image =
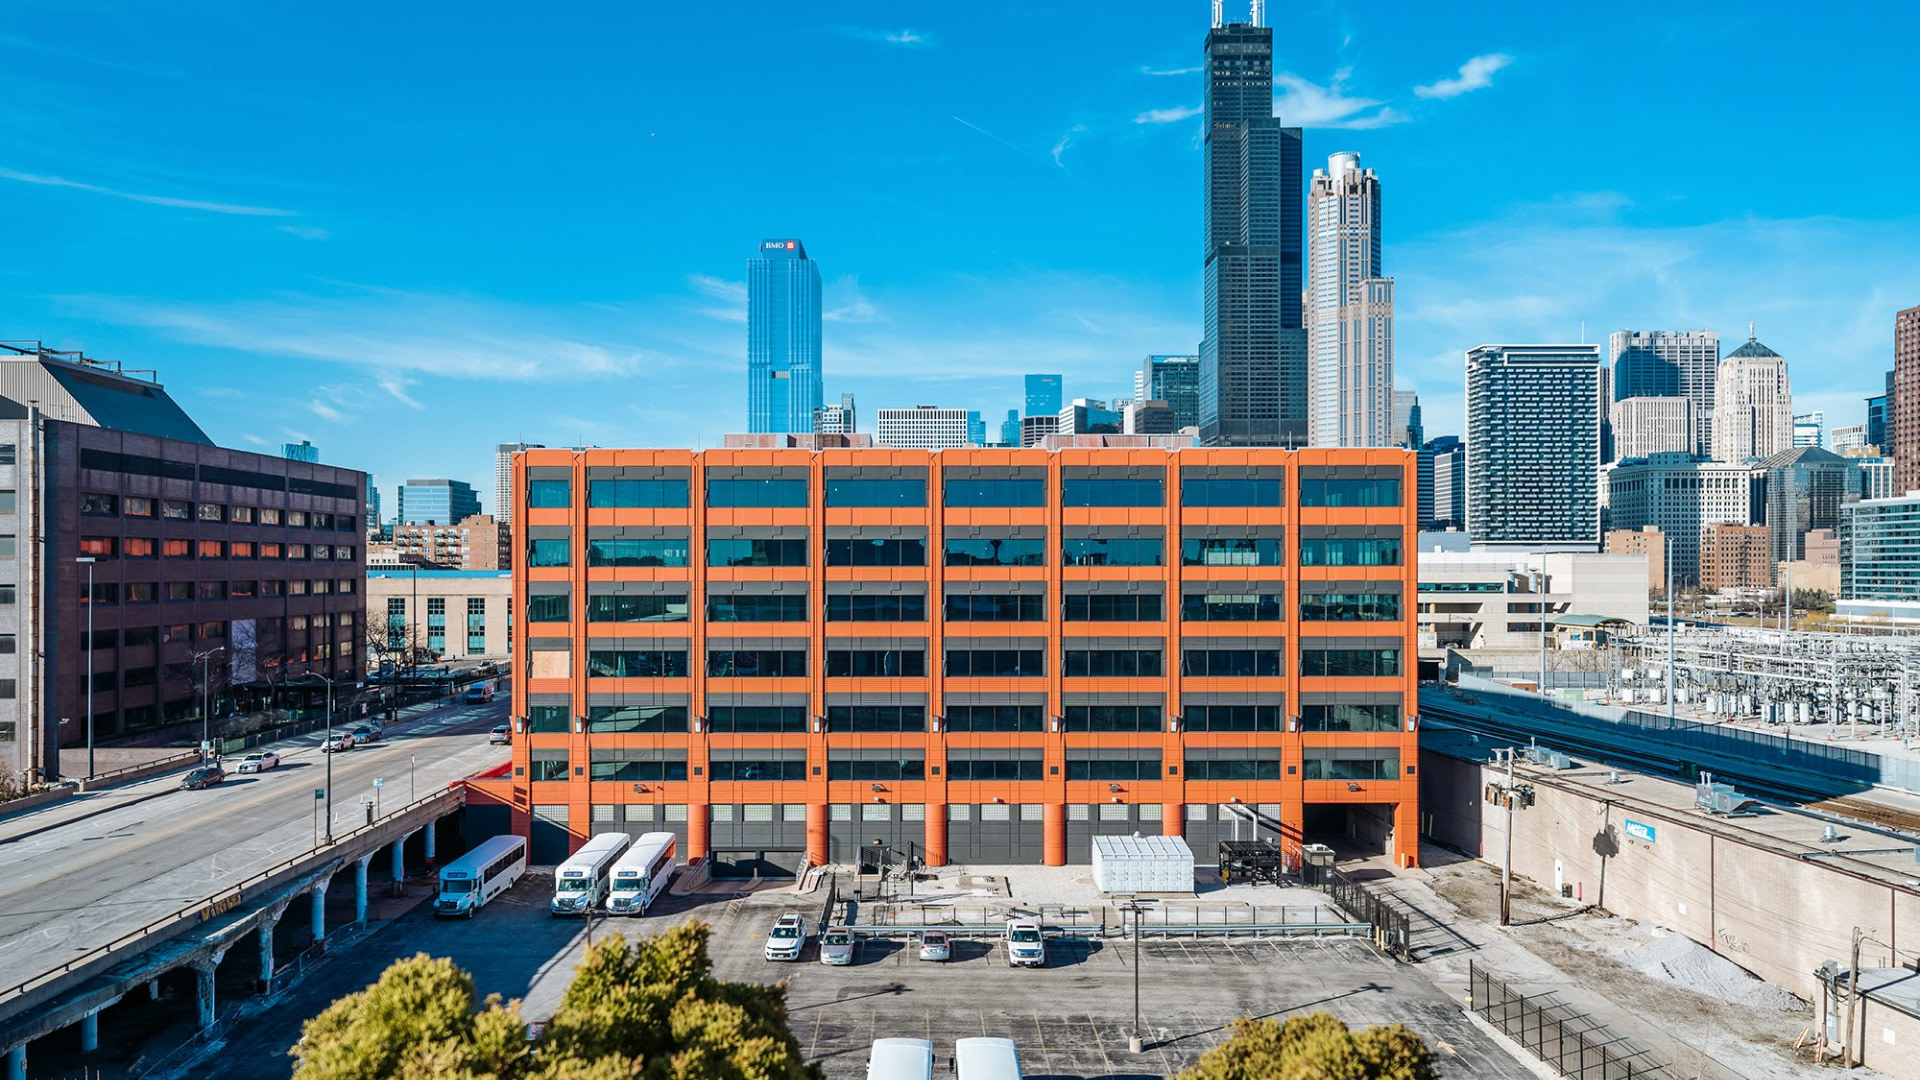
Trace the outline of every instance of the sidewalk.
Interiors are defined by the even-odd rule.
[[[1423,869],[1362,866],[1357,874],[1413,912],[1411,951],[1430,981],[1463,1004],[1469,993],[1469,964],[1480,965],[1524,994],[1548,994],[1610,1031],[1622,1052],[1644,1051],[1639,1063],[1667,1066],[1667,1075],[1725,1080],[1799,1080],[1825,1075],[1809,1061],[1796,1058],[1790,1044],[1814,1019],[1811,1008],[1676,934],[1588,909],[1515,879],[1511,927],[1498,927],[1499,869],[1443,849],[1422,845]]]

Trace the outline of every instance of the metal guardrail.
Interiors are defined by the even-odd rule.
[[[1245,933],[1254,937],[1339,936],[1367,936],[1372,929],[1371,924],[1358,922],[1289,923],[1190,923],[1142,924],[1139,930],[1142,939],[1155,936],[1167,939],[1176,936],[1232,936]],[[937,930],[952,936],[1003,936],[1006,931],[1006,923],[988,924],[932,924],[921,926],[906,924],[850,924],[838,927],[859,936],[890,938],[913,935],[922,930]],[[1131,937],[1127,927],[1114,923],[1079,926],[1041,925],[1042,934],[1059,938],[1106,938],[1117,933],[1123,940]]]
[[[83,783],[90,789],[112,781],[119,777],[138,772],[149,770],[156,774],[177,765],[182,765],[199,760],[201,754],[196,750],[191,750],[138,764],[119,768],[85,778]]]
[[[302,864],[322,858],[366,833],[379,829],[388,821],[437,801],[464,799],[463,792],[456,788],[448,788],[430,794],[384,814],[373,822],[336,836],[333,840],[260,872],[77,956],[67,959],[58,967],[0,991],[0,1006],[10,1002],[91,962],[145,941],[159,931],[176,928],[190,922],[204,922],[226,913],[244,901],[248,889],[259,885]]]

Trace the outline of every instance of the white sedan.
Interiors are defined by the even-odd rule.
[[[240,761],[236,769],[237,773],[259,773],[275,768],[281,763],[279,755],[273,751],[260,751],[249,754]]]

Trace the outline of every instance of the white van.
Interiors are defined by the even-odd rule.
[[[933,1050],[931,1042],[923,1039],[883,1038],[872,1042],[867,1071],[867,1080],[931,1080],[933,1069]]]
[[[974,1037],[958,1039],[955,1043],[954,1065],[958,1080],[1022,1080],[1015,1041],[1004,1038]]]
[[[604,832],[595,835],[555,871],[555,894],[550,903],[550,913],[554,915],[583,915],[603,903],[608,894],[610,870],[617,859],[630,846],[631,838],[623,832]]]
[[[1023,919],[1014,919],[1007,922],[1005,938],[1009,966],[1045,967],[1045,949],[1042,931],[1038,921]]]
[[[478,909],[513,885],[525,871],[527,864],[527,844],[525,838],[510,835],[491,838],[440,869],[438,893],[432,908],[436,917],[472,917]]]
[[[607,910],[610,915],[643,915],[654,900],[667,886],[675,872],[677,857],[677,839],[674,833],[649,833],[641,836],[613,866]]]

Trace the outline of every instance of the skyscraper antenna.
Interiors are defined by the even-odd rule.
[[[1757,338],[1755,332],[1755,323],[1750,320],[1749,327],[1749,343],[1757,341]]]
[[[1224,0],[1212,0],[1212,27],[1217,29],[1223,25],[1223,6]]]
[[[1258,27],[1264,26],[1264,18],[1265,0],[1251,0],[1251,21],[1253,26]]]

